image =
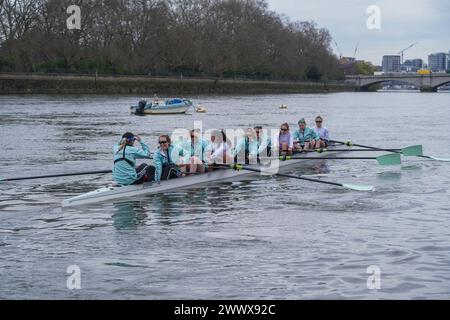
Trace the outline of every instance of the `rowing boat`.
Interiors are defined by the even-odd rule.
[[[180,178],[167,180],[159,182],[150,182],[138,185],[120,186],[111,186],[103,187],[99,189],[67,199],[62,202],[62,207],[67,207],[83,205],[124,198],[130,198],[138,196],[154,194],[160,194],[182,189],[218,182],[222,182],[239,181],[244,180],[250,176],[258,175],[258,173],[244,170],[218,169],[207,173],[192,175]],[[296,159],[276,161],[275,169],[281,171],[295,166],[301,163],[305,163],[303,159]],[[296,157],[309,158],[315,158],[319,159],[325,156],[330,157],[329,153],[321,153],[310,152],[302,153]],[[254,164],[247,167],[264,171],[265,167]],[[266,175],[270,175],[274,173],[274,161],[271,162],[272,169],[266,171]],[[345,152],[344,150],[339,152],[333,152],[332,157]],[[332,150],[332,147],[327,148]]]

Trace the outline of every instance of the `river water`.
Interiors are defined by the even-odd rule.
[[[0,298],[51,299],[104,299],[254,298],[259,299],[435,299],[450,298],[450,163],[437,162],[416,158],[404,158],[402,166],[381,168],[374,161],[330,160],[312,161],[303,167],[291,169],[291,173],[316,176],[333,181],[375,185],[375,191],[368,193],[344,190],[337,187],[284,178],[257,178],[253,181],[219,184],[178,192],[62,210],[61,200],[104,186],[112,180],[110,175],[85,176],[0,183]],[[158,135],[179,127],[192,128],[194,120],[201,120],[204,128],[243,128],[257,124],[272,128],[287,120],[293,128],[299,118],[305,117],[310,124],[317,114],[321,114],[333,138],[376,146],[397,148],[422,143],[426,154],[450,157],[450,93],[378,92],[373,93],[352,93],[246,96],[193,96],[192,100],[208,109],[205,114],[137,117],[129,114],[128,107],[139,99],[133,96],[0,96],[0,176],[6,177],[109,169],[112,164],[111,147],[127,129],[139,133],[154,151]],[[68,270],[81,271],[81,289],[69,290],[67,284],[76,284]],[[279,104],[287,104],[289,109],[278,109]]]

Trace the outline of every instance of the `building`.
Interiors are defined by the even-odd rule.
[[[424,64],[422,59],[407,59],[409,60],[405,60],[404,64],[402,66],[402,71],[411,72],[416,72],[420,69],[422,69]]]
[[[448,60],[448,56],[446,53],[442,52],[440,53],[436,53],[428,55],[428,66],[431,71],[436,72],[445,72],[447,69]]]
[[[384,55],[382,61],[382,71],[386,73],[397,72],[401,72],[401,70],[400,55]]]
[[[449,52],[447,56],[447,67],[446,69],[449,74],[450,72],[449,73],[450,68],[450,49]]]

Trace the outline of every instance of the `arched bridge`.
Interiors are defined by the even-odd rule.
[[[371,85],[388,81],[398,81],[413,85],[420,89],[422,91],[427,91],[436,92],[437,88],[450,82],[450,74],[441,74],[433,73],[428,75],[424,75],[403,73],[387,73],[382,75],[366,76],[362,75],[352,76],[347,76],[345,81],[353,83],[356,86],[362,90],[366,89]]]

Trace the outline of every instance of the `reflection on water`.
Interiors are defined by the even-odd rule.
[[[143,225],[145,223],[145,219],[149,216],[145,212],[144,208],[135,203],[124,202],[122,203],[114,203],[114,207],[115,209],[112,215],[113,222],[112,225],[117,229],[136,229],[139,225]]]
[[[61,200],[110,184],[111,175],[99,175],[0,183],[0,298],[78,298],[87,299],[112,298],[165,299],[192,298],[196,299],[241,298],[295,299],[302,298],[448,298],[450,225],[448,217],[450,171],[447,164],[403,156],[400,167],[379,167],[375,161],[308,160],[288,172],[297,175],[311,175],[331,181],[375,185],[376,191],[369,193],[353,192],[341,188],[281,177],[254,177],[248,181],[220,183],[167,193],[73,208],[61,208]],[[450,156],[450,144],[442,139],[442,132],[450,132],[448,94],[392,93],[339,93],[331,94],[256,96],[202,96],[191,98],[208,109],[207,114],[137,117],[130,115],[128,109],[138,99],[133,96],[0,96],[0,176],[7,177],[111,169],[111,149],[123,132],[129,130],[140,134],[154,152],[158,135],[179,127],[192,128],[194,120],[201,120],[203,127],[243,128],[258,125],[274,129],[287,120],[294,129],[299,118],[306,117],[309,124],[320,113],[333,138],[382,147],[397,148],[423,143],[426,154]],[[85,277],[82,292],[74,294],[65,288],[67,265],[79,264]],[[382,273],[382,289],[375,292],[368,290],[366,269],[370,264],[379,266]],[[280,103],[289,104],[289,109],[279,110]],[[368,156],[354,152],[352,156]],[[410,132],[422,132],[418,137]]]

